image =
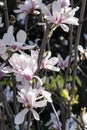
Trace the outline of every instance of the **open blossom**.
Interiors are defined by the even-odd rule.
[[[42,92],[38,90],[40,89],[34,88],[32,90],[32,86],[30,86],[30,87],[26,89],[26,87],[25,87],[18,92],[18,94],[17,98],[18,102],[22,103],[22,104],[24,108],[23,110],[16,115],[15,120],[15,124],[19,125],[19,124],[23,123],[25,116],[28,112],[29,111],[31,111],[33,115],[36,120],[39,120],[39,114],[33,109],[38,108],[39,108],[43,107],[47,105],[47,101],[50,102],[52,102],[51,97],[51,93],[50,95],[48,91],[46,94],[40,93]],[[49,96],[45,96],[48,94],[49,94]]]
[[[47,124],[45,125],[50,127],[47,129],[51,130],[49,129],[54,128],[56,130],[62,130],[62,125],[60,121],[58,123],[58,121],[54,113],[50,113],[50,117],[51,119],[46,123]],[[60,111],[57,111],[58,116],[60,116]]]
[[[3,43],[3,50],[7,51],[6,50],[6,46],[9,46],[7,48],[11,50],[11,51],[15,51],[19,49],[23,49],[23,50],[27,49],[31,49],[35,46],[31,46],[30,44],[30,46],[26,44],[25,43],[27,36],[25,31],[21,30],[19,30],[16,36],[16,40],[13,34],[13,26],[11,25],[8,29],[7,33],[4,34],[2,39],[0,39],[0,44],[2,45]]]
[[[64,1],[62,0],[63,1],[57,0],[59,1],[54,1],[52,4],[52,15],[50,12],[48,8],[43,4],[41,4],[41,8],[43,15],[44,13],[44,18],[48,20],[49,23],[53,23],[54,25],[59,26],[65,31],[68,32],[69,30],[69,26],[68,28],[67,24],[78,25],[78,18],[74,17],[75,13],[78,9],[78,7],[72,9],[71,7],[66,7],[69,6],[69,2],[68,0],[68,4],[66,0],[65,3],[66,5],[61,5],[64,4]],[[62,6],[64,6],[67,8],[62,8]]]
[[[14,72],[16,75],[17,80],[20,80],[21,82],[22,78],[26,78],[26,80],[31,80],[34,75],[34,74],[37,69],[37,64],[36,59],[33,58],[32,60],[32,57],[30,55],[24,54],[20,54],[14,53],[10,58],[9,60],[8,60],[10,64],[12,67],[5,67],[3,71],[6,73],[9,73]]]
[[[57,71],[57,73],[60,69],[59,68],[55,66],[58,62],[58,58],[56,57],[51,57],[51,51],[48,51],[44,53],[43,56],[41,63],[40,69],[43,69]],[[39,51],[35,51],[31,50],[31,56],[33,60],[33,58],[36,59],[37,62],[38,60]]]
[[[68,55],[64,61],[60,54],[59,53],[58,57],[59,61],[57,66],[61,68],[63,71],[67,66],[68,68],[69,57]]]
[[[25,0],[25,2],[18,5],[18,8],[20,8],[13,11],[16,13],[21,13],[21,18],[26,18],[24,17],[30,13],[34,12],[35,10],[39,8],[40,4],[41,2],[42,4],[42,0]]]
[[[43,56],[43,59],[42,60],[40,69],[43,69],[41,68],[46,69],[47,69],[55,71],[59,71],[59,68],[55,66],[58,62],[58,58],[56,57],[49,58],[51,57],[51,51],[47,51],[49,52],[45,52]]]

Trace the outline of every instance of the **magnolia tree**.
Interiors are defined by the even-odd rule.
[[[73,105],[76,104],[78,105],[78,99],[76,83],[77,75],[77,69],[81,71],[81,69],[79,65],[83,60],[87,58],[87,50],[80,45],[79,45],[83,19],[86,4],[86,0],[81,1],[81,8],[75,5],[74,4],[73,0],[59,0],[47,1],[43,2],[42,0],[26,0],[24,1],[20,0],[16,0],[17,6],[13,11],[15,16],[12,15],[10,20],[10,15],[8,12],[7,0],[3,0],[0,5],[4,10],[4,14],[1,14],[0,21],[0,28],[6,28],[7,30],[3,35],[0,40],[0,77],[1,81],[0,86],[0,124],[1,130],[41,130],[45,129],[56,130],[87,130],[87,117],[86,108],[81,108],[81,112],[77,114],[73,112]],[[63,32],[70,33],[69,45],[70,51],[69,49],[68,54],[65,59],[64,59],[60,53],[55,54],[51,51],[52,45],[50,40],[57,28],[61,28]],[[32,29],[38,26],[43,29],[43,38],[37,37],[35,42],[29,40],[29,34]],[[30,31],[28,25],[29,19],[27,18],[32,15],[38,17],[38,22],[35,23],[35,25],[30,27]],[[15,23],[19,21],[20,25],[22,24],[24,28],[18,30]],[[75,41],[74,47],[73,44],[73,34],[74,28],[76,32]],[[75,15],[75,14],[79,9],[80,15],[78,18]],[[41,45],[38,44],[38,41],[40,41]],[[45,115],[42,114],[45,113]]]

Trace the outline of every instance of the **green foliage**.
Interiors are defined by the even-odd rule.
[[[63,98],[64,96],[64,99],[69,101],[70,100],[69,91],[68,89],[62,89],[60,93]]]
[[[60,88],[62,88],[64,83],[64,77],[62,75],[58,75],[56,78],[56,82],[58,82]]]
[[[77,76],[76,77],[76,81],[77,83],[81,88],[82,84],[81,79]]]

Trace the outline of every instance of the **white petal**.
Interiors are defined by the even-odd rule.
[[[61,28],[66,32],[70,31],[69,30],[69,27],[68,26],[64,24],[60,24]]]
[[[22,42],[23,44],[26,40],[26,35],[25,31],[21,30],[17,33],[17,42]]]
[[[10,26],[8,29],[7,33],[5,33],[3,37],[3,41],[8,45],[10,46],[13,45],[14,41],[15,43],[15,39],[13,35],[13,26]]]
[[[79,25],[78,20],[79,22],[79,19],[75,17],[72,17],[72,16],[68,18],[64,20],[63,19],[63,23],[75,25]]]
[[[44,53],[43,57],[47,57],[45,58],[48,59],[51,57],[51,51],[48,51]]]
[[[34,109],[31,109],[32,112],[34,117],[36,120],[40,120],[39,115]]]
[[[40,4],[40,9],[41,7],[42,13],[46,16],[50,16],[51,14],[47,7],[47,6],[44,5],[46,4]]]
[[[3,27],[4,24],[2,23],[1,22],[0,27]]]
[[[32,76],[35,78],[39,81],[39,82],[42,87],[43,83],[42,80],[37,76]]]
[[[37,45],[38,44],[33,45],[29,45],[25,44],[27,45],[21,47],[21,49],[26,50],[35,48]]]
[[[5,73],[11,73],[12,72],[12,68],[8,66],[4,67],[1,71]]]
[[[56,18],[60,18],[61,12],[61,2],[59,1],[54,1],[52,5],[52,12],[54,17]]]
[[[80,45],[78,45],[78,50],[82,53],[84,53],[84,50],[82,46]]]
[[[25,116],[29,110],[29,109],[26,108],[24,109],[16,115],[15,120],[15,124],[19,125],[23,123],[24,121]]]
[[[35,107],[37,108],[40,107],[38,108],[42,107],[45,107],[47,104],[47,100],[42,100],[44,101],[39,101],[35,103]]]
[[[16,13],[21,13],[23,11],[21,10],[17,9],[13,11]]]
[[[59,72],[60,68],[50,65],[46,67],[50,70]]]
[[[58,58],[54,57],[53,57],[49,59],[47,63],[49,66],[49,64],[54,65],[56,65],[58,62]]]

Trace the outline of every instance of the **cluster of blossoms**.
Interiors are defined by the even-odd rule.
[[[18,90],[17,97],[17,101],[20,103],[23,110],[16,115],[15,120],[15,124],[19,125],[24,122],[25,116],[30,110],[36,120],[40,120],[39,115],[36,110],[37,108],[41,108],[46,106],[48,102],[52,103],[51,95],[50,92],[46,91],[44,86],[43,85],[45,81],[35,74],[38,68],[38,64],[39,54],[40,50],[35,48],[38,44],[30,45],[26,44],[27,35],[25,31],[23,30],[19,30],[16,35],[15,39],[14,32],[14,28],[12,25],[8,27],[7,33],[4,34],[2,39],[0,39],[0,56],[6,63],[1,69],[1,73],[11,74],[9,75],[14,74],[16,78],[16,82],[20,84],[17,88]],[[52,5],[49,5],[49,10],[48,8],[43,2],[42,4],[42,0],[25,0],[25,2],[20,2],[19,6],[18,4],[18,9],[14,10],[15,13],[22,14],[20,18],[24,18],[30,13],[35,13],[38,8],[41,14],[42,12],[45,23],[46,20],[46,24],[52,24],[53,29],[59,26],[65,31],[69,32],[69,26],[68,28],[67,24],[78,25],[78,18],[74,17],[75,13],[78,9],[78,7],[72,9],[70,6],[70,1],[68,0],[59,0],[52,2]],[[47,51],[42,55],[42,59],[39,70],[50,70],[54,71],[59,72],[60,69],[64,70],[68,65],[69,60],[69,56],[68,55],[64,62],[63,59],[59,54],[58,57],[51,57],[51,51]],[[8,95],[10,90],[9,89],[4,91],[8,99],[9,101],[9,99]],[[0,27],[3,27],[2,20],[0,17]],[[9,96],[13,96],[12,92]],[[54,126],[58,126],[56,122]],[[60,126],[61,129],[61,122],[59,122]],[[26,49],[28,52],[27,54],[25,51]],[[54,119],[54,115],[52,113],[53,117]],[[68,129],[69,128],[65,129],[68,130]]]
[[[51,95],[50,93],[45,90],[46,89],[41,86],[42,85],[41,82],[42,82],[41,80],[39,84],[39,80],[37,84],[33,89],[32,85],[29,85],[29,84],[20,88],[19,86],[19,88],[18,97],[17,95],[18,102],[22,103],[22,104],[24,108],[19,114],[18,112],[18,114],[15,118],[15,123],[18,125],[22,123],[23,123],[25,115],[29,112],[27,111],[31,111],[32,112],[35,119],[38,120],[39,120],[39,114],[33,109],[37,108],[41,108],[46,106],[48,101],[49,102],[51,103],[52,102]]]
[[[43,4],[41,4],[41,8],[44,15],[44,17],[49,23],[53,23],[54,25],[58,27],[59,25],[64,31],[68,32],[69,30],[69,28],[66,24],[78,25],[78,18],[74,17],[75,13],[79,8],[77,7],[72,9],[70,6],[70,4],[69,0],[56,0],[58,1],[54,1],[52,4],[52,14],[47,7]]]
[[[36,108],[43,107],[47,105],[47,102],[52,102],[51,95],[50,93],[45,90],[45,88],[41,87],[43,83],[39,77],[35,75],[35,73],[38,67],[38,58],[39,50],[31,50],[31,55],[27,54],[22,50],[26,47],[24,44],[26,44],[22,41],[25,41],[26,37],[24,30],[23,32],[22,30],[17,33],[17,43],[15,40],[13,34],[13,26],[10,26],[8,29],[7,33],[5,34],[4,35],[0,42],[2,43],[0,44],[1,46],[3,42],[3,49],[5,50],[3,55],[7,55],[5,54],[8,53],[8,61],[10,65],[11,66],[4,66],[1,70],[2,72],[7,73],[14,73],[15,77],[16,75],[16,80],[17,82],[21,82],[24,80],[26,81],[23,83],[23,87],[24,88],[20,87],[22,89],[19,89],[17,98],[18,102],[22,103],[25,108],[25,109],[16,116],[15,121],[16,124],[20,124],[24,121],[24,117],[26,113],[30,110],[31,110],[35,118],[35,119],[39,120],[39,116],[37,112],[33,109]],[[54,70],[58,72],[59,70],[59,68],[55,66],[58,62],[58,58],[56,57],[49,58],[51,57],[51,52],[49,51],[44,53],[40,68],[41,69],[45,69]],[[31,85],[33,84],[33,80],[34,78],[38,80],[38,81],[35,86]],[[12,54],[12,56],[9,57],[9,53],[7,52],[8,50],[12,52],[12,53],[14,52],[14,54]],[[31,47],[27,45],[27,47],[27,49],[30,49]],[[20,33],[24,34],[23,36],[22,34],[22,39]],[[8,97],[7,93],[6,91],[6,94]],[[22,46],[23,44],[25,46]],[[38,83],[39,81],[40,83],[40,84]],[[3,56],[2,58],[4,59]],[[7,43],[7,47],[6,45]],[[19,52],[16,52],[17,51]],[[2,54],[1,55],[2,57]]]

